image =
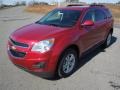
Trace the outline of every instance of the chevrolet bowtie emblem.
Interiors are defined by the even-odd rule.
[[[15,46],[11,46],[11,49],[16,50]]]

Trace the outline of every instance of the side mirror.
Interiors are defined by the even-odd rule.
[[[94,24],[95,23],[91,20],[87,20],[81,24],[83,25],[81,26],[93,26]]]

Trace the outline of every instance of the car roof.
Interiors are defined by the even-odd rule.
[[[70,10],[80,10],[80,11],[91,8],[97,8],[108,9],[103,5],[69,5],[66,7],[57,8],[57,9]]]
[[[90,6],[69,6],[65,7],[57,8],[57,9],[70,10],[81,10],[79,11],[86,9],[90,8],[88,7]]]

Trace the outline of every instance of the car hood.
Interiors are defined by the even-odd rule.
[[[48,37],[53,35],[57,33],[59,33],[65,30],[67,30],[67,28],[64,28],[52,26],[37,24],[31,24],[26,26],[25,26],[19,29],[12,33],[11,38],[16,39],[14,40],[18,40],[22,39],[20,40],[33,41],[40,41],[41,39],[48,38]]]

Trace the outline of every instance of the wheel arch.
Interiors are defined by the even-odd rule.
[[[80,53],[80,51],[78,46],[74,44],[70,45],[69,46],[65,48],[63,52],[67,49],[74,49],[77,53],[78,57]]]
[[[74,44],[68,46],[64,49],[63,50],[60,54],[58,60],[56,69],[55,73],[56,71],[56,75],[58,75],[58,71],[56,70],[58,70],[61,59],[64,54],[64,52],[68,49],[74,49],[77,53],[78,58],[79,58],[80,52],[80,50],[78,46]]]
[[[62,56],[67,49],[74,49],[77,53],[78,58],[79,58],[80,52],[80,50],[78,46],[74,44],[72,44],[70,45],[63,49],[64,50],[60,53],[57,64],[57,67],[59,63]]]
[[[113,33],[113,28],[111,28],[110,31],[110,33],[114,34]]]

